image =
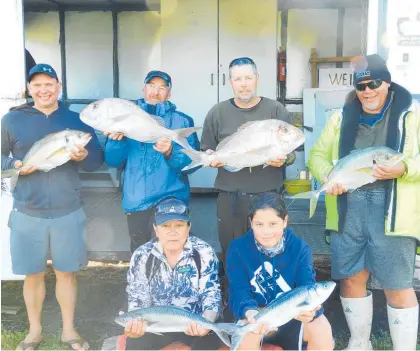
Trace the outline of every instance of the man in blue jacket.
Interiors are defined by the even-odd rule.
[[[169,197],[175,197],[188,203],[190,195],[188,174],[180,171],[191,162],[190,158],[182,152],[180,146],[171,142],[169,138],[161,138],[156,144],[143,143],[130,139],[119,133],[103,133],[108,136],[105,145],[105,161],[110,166],[124,169],[123,180],[123,197],[122,204],[127,217],[128,228],[131,241],[131,253],[139,247],[149,241],[152,233],[152,219],[156,204],[163,199]],[[171,93],[172,83],[171,78],[167,73],[160,71],[150,71],[144,81],[145,85],[143,89],[144,98],[137,100],[137,104],[147,113],[161,117],[164,121],[167,128],[172,129],[194,127],[194,122],[192,118],[176,110],[176,106],[169,101]],[[195,132],[187,138],[188,142],[194,149],[199,150],[199,142]],[[189,171],[191,174],[196,168]]]
[[[28,90],[35,102],[14,108],[2,118],[1,129],[1,171],[13,168],[20,168],[18,181],[13,192],[14,202],[9,221],[11,236],[11,256],[13,274],[26,275],[24,283],[23,292],[29,320],[29,332],[25,339],[19,344],[18,349],[35,349],[41,341],[42,333],[41,315],[45,292],[44,278],[48,251],[50,251],[56,278],[56,296],[62,312],[63,328],[61,340],[74,349],[88,349],[89,345],[79,335],[74,327],[74,313],[76,301],[77,287],[75,273],[87,265],[87,252],[85,244],[85,231],[86,217],[81,206],[80,197],[80,181],[78,173],[78,166],[89,172],[99,168],[103,162],[103,153],[93,130],[81,122],[77,113],[73,112],[57,101],[61,86],[54,68],[46,64],[38,64],[31,69],[28,76]],[[74,129],[90,132],[92,137],[86,148],[78,146],[79,151],[72,153],[70,161],[47,172],[37,171],[36,167],[29,165],[22,166],[22,161],[34,143],[48,135],[67,129]]]

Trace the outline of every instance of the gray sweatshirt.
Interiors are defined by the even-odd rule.
[[[247,109],[237,107],[232,99],[219,103],[212,107],[205,119],[201,140],[201,150],[215,150],[218,144],[225,138],[231,135],[243,124],[247,122],[269,119],[279,119],[292,124],[291,118],[286,108],[280,103],[274,100],[267,98],[262,98],[259,104],[251,108]],[[279,190],[283,184],[283,167],[278,168],[274,167],[266,167],[258,166],[251,169],[246,168],[236,172],[231,172],[227,171],[222,167],[218,169],[218,174],[214,185],[218,190],[233,192],[239,192],[256,193],[274,190]]]

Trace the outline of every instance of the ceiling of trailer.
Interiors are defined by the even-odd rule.
[[[159,7],[160,0],[23,0],[25,11],[44,10],[46,11],[62,9],[92,10],[96,8],[102,10],[107,8],[111,9],[144,10]],[[361,7],[366,4],[367,4],[368,0],[278,0],[279,9],[302,8],[348,8]]]

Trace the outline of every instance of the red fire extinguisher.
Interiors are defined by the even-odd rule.
[[[284,82],[286,78],[286,56],[284,51],[280,48],[279,53],[278,59],[279,63],[278,72],[278,78],[279,82]]]

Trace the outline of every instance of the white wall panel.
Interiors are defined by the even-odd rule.
[[[69,98],[86,98],[97,99],[113,96],[113,50],[112,27],[112,16],[111,12],[66,12],[66,42],[67,86]]]

